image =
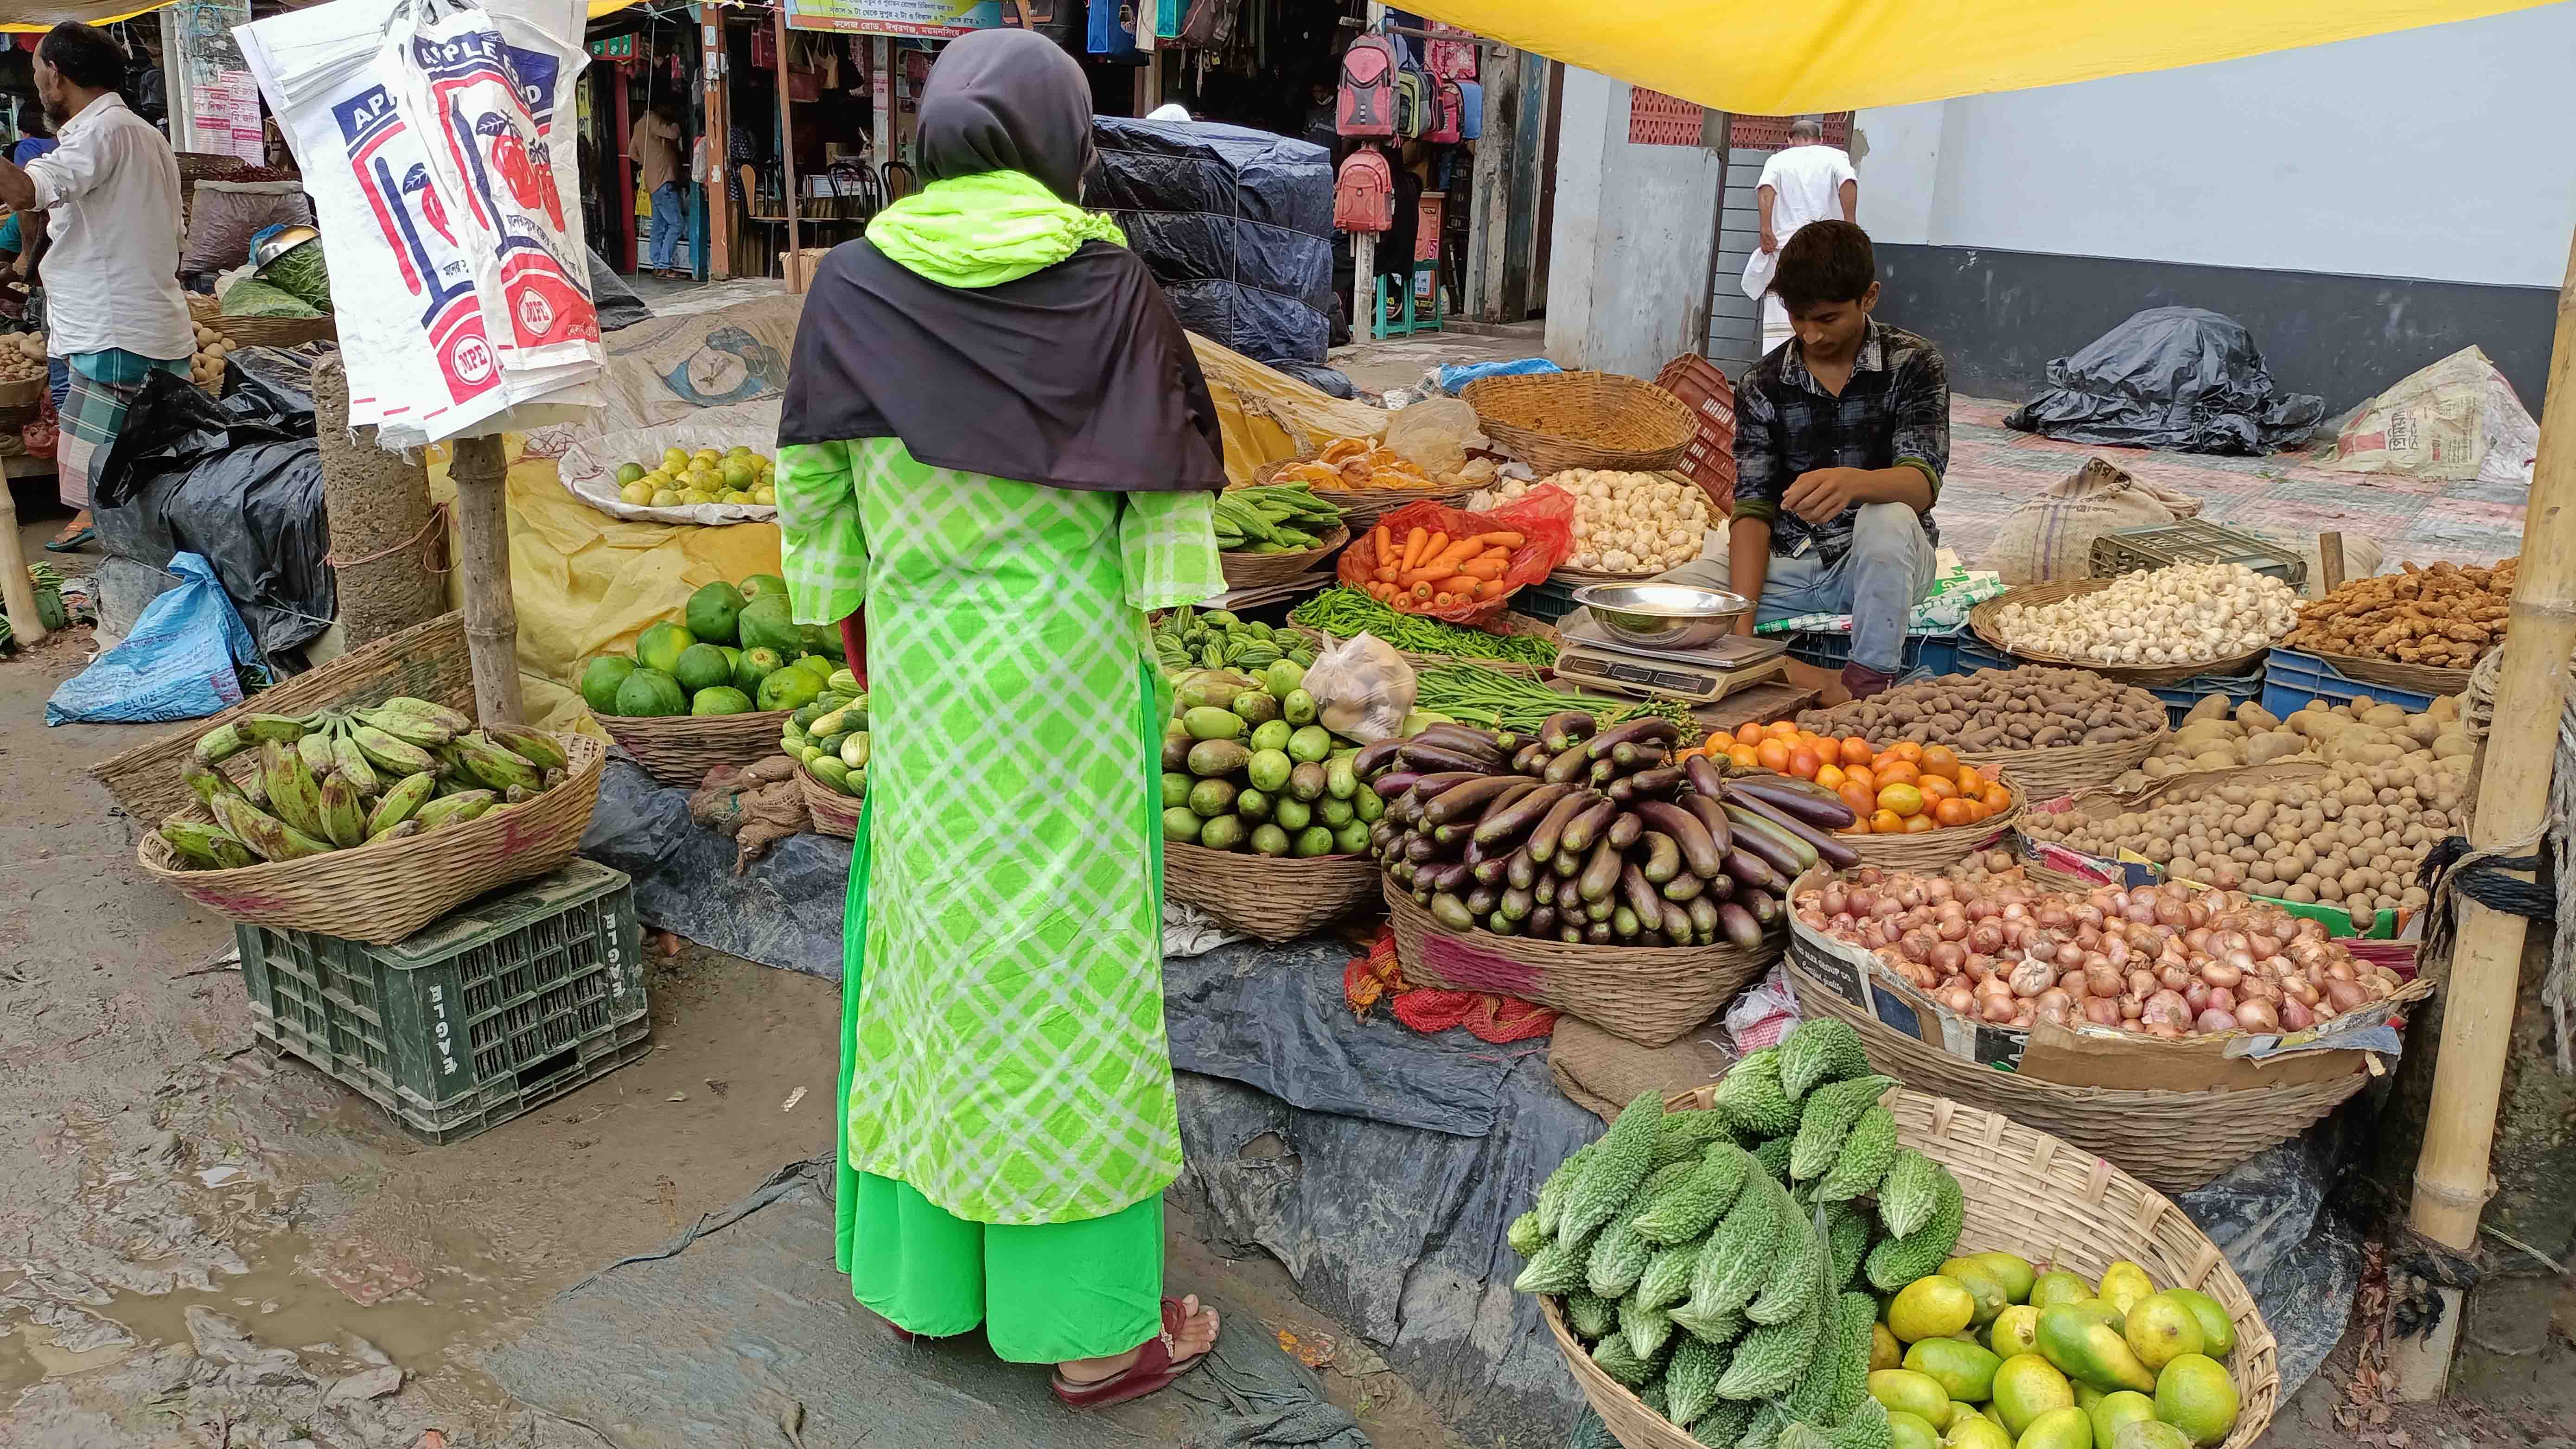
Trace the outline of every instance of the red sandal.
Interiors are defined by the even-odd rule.
[[[1188,1319],[1188,1309],[1178,1300],[1166,1299],[1161,1303],[1163,1333],[1141,1345],[1134,1363],[1102,1380],[1086,1383],[1071,1382],[1059,1372],[1051,1377],[1051,1390],[1060,1401],[1074,1408],[1103,1408],[1147,1396],[1170,1385],[1206,1361],[1207,1352],[1176,1362],[1170,1357],[1174,1341]]]

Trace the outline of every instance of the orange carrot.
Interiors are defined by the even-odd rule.
[[[1434,530],[1430,535],[1422,552],[1414,562],[1413,567],[1418,568],[1426,566],[1445,549],[1450,540],[1444,531]]]
[[[1505,571],[1507,566],[1505,561],[1479,558],[1460,566],[1456,572],[1486,580],[1498,579]]]
[[[1395,557],[1395,547],[1390,530],[1386,525],[1380,523],[1373,527],[1370,534],[1372,555],[1381,571],[1393,564]]]
[[[1435,585],[1435,589],[1442,593],[1455,596],[1475,597],[1482,581],[1472,576],[1458,575],[1441,580]]]
[[[1418,601],[1429,601],[1433,596],[1435,591],[1429,581],[1413,584],[1411,591],[1411,596]]]
[[[1452,607],[1456,601],[1451,594],[1443,592],[1435,595],[1432,601],[1435,607]]]
[[[1416,525],[1407,535],[1398,566],[1400,571],[1408,571],[1416,565],[1429,539],[1428,530]]]
[[[1524,543],[1524,536],[1517,532],[1504,530],[1485,533],[1478,536],[1481,545],[1502,547],[1506,549],[1516,549]]]

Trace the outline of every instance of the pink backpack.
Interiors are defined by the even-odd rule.
[[[1436,143],[1457,143],[1462,141],[1464,99],[1460,83],[1452,78],[1442,77],[1435,80],[1436,92],[1424,139]]]
[[[1397,64],[1391,43],[1382,35],[1364,34],[1354,38],[1343,56],[1337,108],[1337,131],[1344,137],[1392,137],[1397,132],[1394,89]]]
[[[1354,151],[1339,167],[1335,188],[1334,225],[1339,231],[1381,233],[1391,229],[1394,213],[1394,185],[1391,165],[1385,155],[1373,147],[1363,146]]]

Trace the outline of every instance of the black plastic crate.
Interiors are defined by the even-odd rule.
[[[648,1030],[641,936],[627,875],[578,858],[555,872],[479,898],[393,946],[375,946],[310,932],[237,925],[245,984],[257,1034],[383,1106],[416,1136],[435,1143],[454,1142],[523,1113],[643,1054]]]
[[[2305,586],[2307,565],[2303,554],[2251,532],[2198,519],[2188,519],[2166,524],[2111,531],[2097,537],[2090,550],[2089,565],[2092,577],[2111,578],[2129,572],[2155,569],[2182,563],[2238,563],[2299,590]]]

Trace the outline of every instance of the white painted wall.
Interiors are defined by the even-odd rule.
[[[1859,113],[1860,222],[1883,241],[2555,288],[2564,276],[2576,207],[2576,90],[2567,65],[2576,54],[2576,4],[2555,4],[2495,17],[2172,71]]]
[[[1571,66],[1564,71],[1547,296],[1546,353],[1560,364],[1651,378],[1671,357],[1703,347],[1720,169],[1718,153],[1701,147],[1633,145],[1627,141],[1630,86]]]

